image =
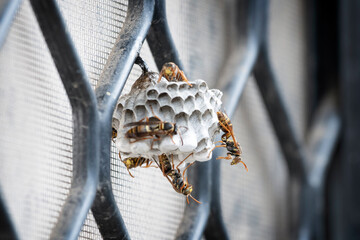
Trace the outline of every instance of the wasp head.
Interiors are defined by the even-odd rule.
[[[170,131],[176,133],[176,129],[175,124],[173,124],[169,122],[165,122],[163,126],[164,130],[166,131]]]
[[[190,195],[191,194],[193,190],[193,186],[190,184],[185,183],[185,186],[183,190],[183,194],[186,195]]]
[[[170,79],[174,74],[175,68],[176,70],[176,65],[173,63],[169,62],[164,64],[161,72],[166,79]]]
[[[233,159],[231,163],[231,165],[235,165],[239,163],[242,163],[244,166],[247,172],[248,170],[248,169],[246,165],[241,159],[241,157],[237,157]]]
[[[134,166],[134,161],[131,161],[134,159],[130,158],[126,158],[126,159],[122,161],[127,168],[128,169],[135,167]]]

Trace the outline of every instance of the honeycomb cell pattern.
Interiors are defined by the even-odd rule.
[[[214,141],[215,135],[219,132],[216,112],[220,110],[221,103],[222,92],[216,89],[209,89],[205,80],[196,80],[191,82],[191,86],[184,82],[170,82],[163,78],[157,84],[158,73],[147,73],[139,77],[129,93],[121,96],[113,116],[112,126],[118,131],[116,145],[123,159],[127,157],[135,157],[140,156],[152,159],[163,153],[172,154],[175,163],[179,162],[192,153],[194,153],[185,161],[189,163],[196,161],[206,161],[211,159],[210,151],[215,146]],[[173,141],[170,136],[166,136],[157,141],[150,139],[140,140],[130,144],[136,139],[130,139],[125,137],[126,132],[134,126],[124,127],[126,124],[139,121],[147,117],[152,120],[154,114],[162,120],[167,122],[176,123],[178,134],[172,135]]]

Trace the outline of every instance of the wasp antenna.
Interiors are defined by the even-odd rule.
[[[226,145],[225,144],[223,145],[219,145],[214,147],[209,153],[207,157],[210,157],[211,152],[215,149],[221,147],[225,147],[226,149]]]
[[[189,196],[186,197],[186,199],[188,204],[191,204],[189,203],[189,198],[188,198]],[[191,195],[190,195],[191,196]]]
[[[248,168],[246,164],[242,161],[241,162],[244,166],[247,172],[248,172]]]
[[[184,169],[183,174],[184,177],[185,173],[189,167],[195,163],[196,162],[194,162],[190,164]]]
[[[134,178],[134,177],[129,170],[128,168],[127,170],[128,172],[131,177]]]
[[[161,71],[159,75],[159,78],[157,82],[158,84],[160,82],[163,75],[162,70]]]
[[[191,195],[189,195],[194,201],[200,204],[201,204],[203,203],[197,200]]]

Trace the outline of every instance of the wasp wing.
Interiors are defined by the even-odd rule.
[[[143,125],[154,125],[159,124],[160,121],[148,121],[146,122],[131,122],[124,125],[124,127],[140,126]]]

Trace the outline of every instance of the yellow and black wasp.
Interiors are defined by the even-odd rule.
[[[112,141],[115,142],[115,140],[117,137],[117,131],[113,126],[112,129]]]
[[[161,138],[165,136],[169,136],[174,144],[173,135],[177,134],[179,133],[180,138],[183,145],[183,141],[180,132],[178,130],[176,123],[174,123],[163,121],[157,116],[155,115],[151,106],[150,107],[152,111],[153,115],[152,119],[157,119],[155,120],[150,120],[148,117],[144,118],[137,122],[132,122],[123,126],[126,127],[133,127],[125,133],[125,137],[132,139],[135,139],[135,141],[129,141],[132,143],[142,140],[149,139],[153,139],[153,141],[157,141],[161,139]]]
[[[131,174],[130,169],[138,167],[141,167],[146,168],[151,167],[152,162],[153,163],[150,159],[142,157],[130,157],[123,160],[121,160],[121,156],[119,152],[119,157],[122,162],[123,162],[127,169],[127,172],[128,170],[130,176],[134,178],[135,177]],[[144,165],[145,163],[145,166],[141,166]]]
[[[164,176],[166,177],[173,187],[174,190],[179,193],[185,195],[187,199],[187,203],[189,204],[189,197],[190,197],[196,202],[200,204],[202,203],[200,202],[194,198],[191,194],[193,190],[193,186],[192,185],[188,183],[187,178],[184,178],[186,171],[190,166],[194,164],[194,162],[188,165],[184,170],[182,174],[179,168],[179,167],[188,157],[192,155],[192,153],[183,160],[175,167],[174,165],[173,158],[171,164],[170,161],[166,154],[159,155],[159,163],[158,165],[161,170],[162,171]]]
[[[169,81],[184,81],[190,86],[192,86],[185,75],[176,64],[172,62],[169,62],[164,64],[160,72],[158,82],[160,82],[162,77],[164,77]]]
[[[237,143],[236,139],[233,132],[233,126],[228,116],[224,113],[219,111],[217,115],[219,122],[218,124],[220,128],[224,133],[221,138],[222,140],[215,143],[217,143],[221,142],[223,144],[221,145],[216,146],[210,151],[209,155],[210,157],[210,153],[216,148],[220,147],[224,147],[228,150],[227,157],[219,157],[216,159],[225,159],[229,160],[232,159],[231,165],[236,165],[234,164],[242,163],[247,171],[248,171],[246,164],[242,161],[241,157],[242,151],[239,143]]]

